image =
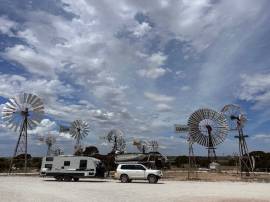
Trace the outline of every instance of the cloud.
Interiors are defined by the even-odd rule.
[[[142,77],[153,79],[156,79],[162,76],[166,73],[167,70],[166,69],[161,67],[165,62],[167,60],[167,56],[165,56],[162,52],[158,52],[149,56],[145,55],[141,55],[143,56],[141,57],[148,57],[146,59],[147,67],[143,69],[138,70],[137,73]]]
[[[239,91],[239,98],[242,100],[254,102],[256,106],[260,108],[264,106],[268,106],[270,101],[270,74],[260,74],[256,73],[258,74],[249,75],[245,74],[241,75],[241,87]]]
[[[147,98],[155,102],[170,102],[174,100],[175,98],[170,96],[159,94],[152,93],[148,92],[145,92],[144,94],[146,98]]]
[[[0,16],[0,33],[5,34],[9,36],[14,36],[14,34],[12,30],[13,29],[17,29],[15,28],[19,25],[16,22],[12,21],[5,16]]]
[[[148,33],[151,29],[151,26],[146,22],[141,22],[143,23],[139,24],[134,28],[133,33],[136,37],[141,37]]]
[[[157,104],[157,110],[160,112],[168,112],[172,110],[172,107],[166,104],[160,103],[161,104]]]
[[[147,68],[149,69],[144,69],[138,70],[138,73],[140,76],[152,79],[156,79],[162,76],[166,73],[166,70],[162,68]]]
[[[31,130],[28,131],[29,134],[41,137],[44,136],[46,136],[50,134],[51,135],[59,135],[59,126],[53,121],[48,120],[50,119],[43,119],[41,122],[35,129]]]
[[[52,76],[54,75],[54,68],[58,66],[58,65],[55,60],[54,60],[50,57],[49,57],[44,54],[40,54],[32,49],[23,45],[16,45],[13,47],[6,48],[6,50],[4,54],[0,54],[4,57],[17,62],[24,66],[26,70],[32,73],[41,75]]]

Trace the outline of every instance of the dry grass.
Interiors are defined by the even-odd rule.
[[[240,174],[233,171],[214,172],[202,171],[193,172],[195,171],[189,173],[189,179],[195,180],[206,181],[249,181],[266,182],[270,182],[270,174],[268,173],[258,173],[252,174],[249,176],[245,176],[244,174],[241,178]],[[168,171],[163,171],[164,177],[164,179],[177,181],[188,180],[188,171],[186,170],[166,170]]]

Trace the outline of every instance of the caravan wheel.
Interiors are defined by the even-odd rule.
[[[69,176],[65,176],[64,179],[64,181],[68,181],[67,182],[72,180],[73,179]]]
[[[78,182],[79,180],[79,178],[73,178],[74,182]]]
[[[60,176],[56,176],[55,179],[58,181],[62,181],[64,179]]]

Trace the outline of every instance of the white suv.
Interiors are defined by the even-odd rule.
[[[162,172],[159,170],[155,170],[147,169],[144,165],[140,164],[119,164],[116,171],[115,177],[124,183],[130,182],[133,180],[148,180],[150,184],[151,183],[157,183],[159,179],[163,176]]]

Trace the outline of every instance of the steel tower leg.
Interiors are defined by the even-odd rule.
[[[207,149],[208,149],[208,159],[209,163],[210,163],[217,160],[214,146],[213,145],[212,135],[211,132],[212,130],[211,126],[207,125],[206,127],[208,131],[208,145],[209,145]]]
[[[8,173],[10,174],[12,171],[12,169],[13,163],[15,159],[18,155],[19,154],[24,154],[24,168],[25,174],[27,171],[27,117],[25,117],[21,127],[20,130],[20,134],[17,142],[16,145],[12,158],[10,164]],[[18,160],[20,160],[19,158]]]
[[[243,134],[243,132],[242,128],[239,127],[238,130],[239,135],[234,137],[239,139],[239,162],[240,174],[242,177],[242,173],[245,172],[247,177],[248,175],[249,177],[250,172],[253,172],[253,168],[251,159],[249,153],[248,148],[246,143],[245,138],[249,136]]]
[[[194,154],[193,147],[193,143],[189,141],[188,144],[189,142],[189,162],[188,175],[188,179],[192,179],[191,173],[192,175],[195,171],[195,176],[193,177],[197,178],[196,165],[196,160]]]

